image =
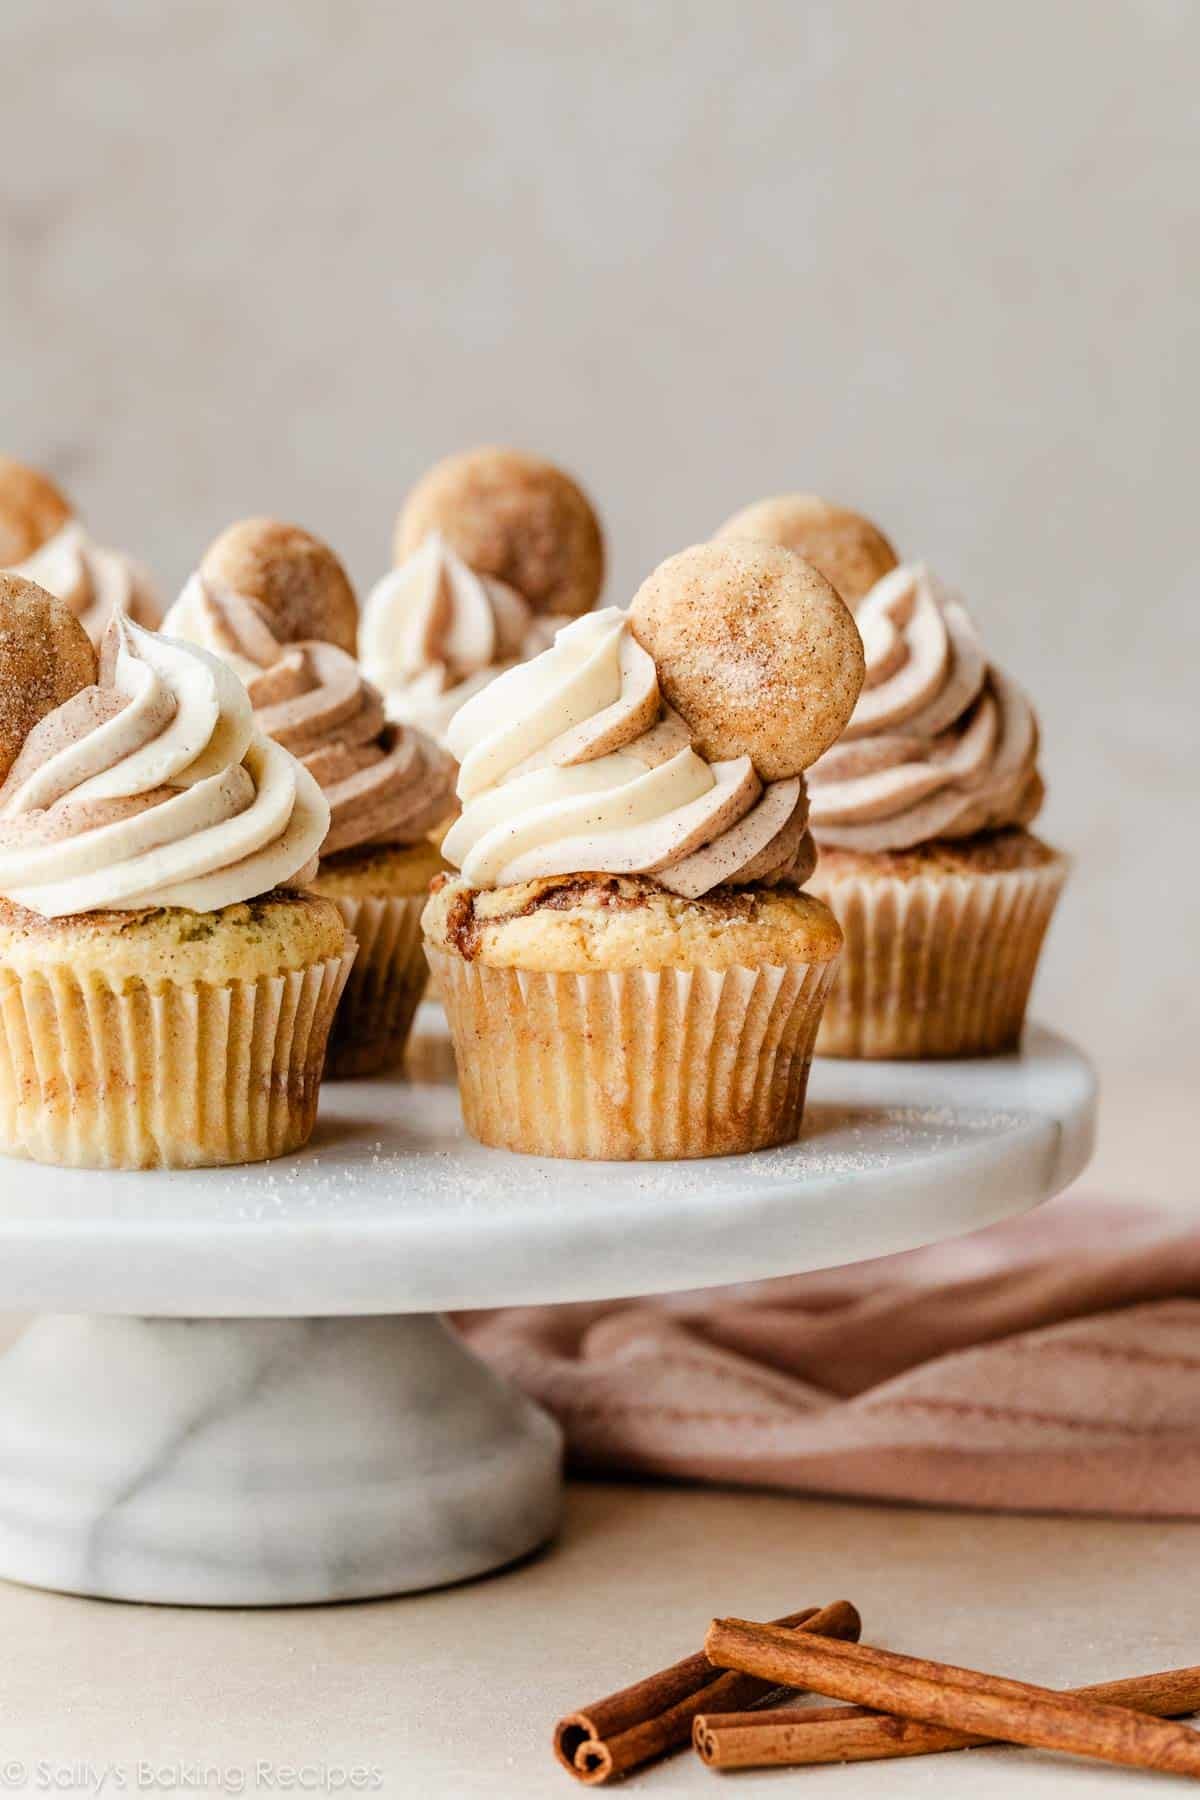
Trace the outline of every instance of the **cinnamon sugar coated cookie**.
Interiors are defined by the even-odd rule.
[[[591,609],[601,590],[604,573],[604,547],[600,526],[590,502],[575,482],[554,464],[512,449],[485,447],[451,456],[434,466],[410,492],[397,521],[394,540],[395,561],[400,564],[434,531],[439,532],[475,572],[496,578],[516,589],[537,612],[575,616]]]
[[[881,577],[897,566],[897,553],[882,532],[866,517],[814,495],[803,493],[762,499],[740,510],[715,533],[716,540],[753,539],[775,544],[797,551],[827,579],[850,607],[855,605]]]
[[[201,573],[258,602],[268,612],[274,634],[286,643],[315,637],[354,655],[357,636],[357,604],[351,583],[335,553],[319,539],[299,527],[268,518],[250,518],[228,527],[210,546],[201,563]]]
[[[0,573],[0,782],[5,779],[29,732],[44,716],[97,680],[96,656],[88,636],[69,607],[32,582],[17,576]]]
[[[634,635],[655,660],[662,691],[691,727],[701,751],[711,762],[748,754],[764,780],[784,779],[805,770],[842,733],[865,678],[862,644],[852,616],[829,582],[794,552],[764,543],[731,540],[694,546],[667,559],[645,581],[632,602],[630,618]]]
[[[0,455],[0,567],[23,562],[65,525],[72,515],[71,506],[59,488],[45,475],[10,458]]]

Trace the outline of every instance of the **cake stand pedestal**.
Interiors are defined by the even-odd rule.
[[[574,1164],[487,1151],[465,1138],[440,1011],[424,1008],[405,1080],[328,1085],[310,1149],[280,1162],[226,1170],[105,1175],[0,1160],[0,1307],[45,1310],[0,1363],[0,1575],[40,1586],[114,1598],[214,1605],[298,1604],[405,1592],[478,1575],[530,1552],[554,1533],[561,1503],[560,1433],[549,1417],[472,1355],[437,1315],[447,1309],[628,1296],[736,1282],[856,1261],[976,1229],[1052,1197],[1083,1168],[1091,1149],[1096,1087],[1088,1062],[1061,1038],[1033,1030],[1020,1056],[951,1064],[815,1063],[804,1135],[797,1144],[747,1157],[674,1164]]]

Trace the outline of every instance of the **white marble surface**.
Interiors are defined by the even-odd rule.
[[[651,1166],[546,1162],[483,1149],[464,1137],[440,1008],[426,1007],[409,1081],[329,1085],[316,1147],[288,1161],[228,1171],[114,1176],[9,1163],[0,1210],[0,1300],[116,1316],[46,1313],[0,1362],[0,1575],[106,1597],[200,1604],[279,1604],[404,1592],[478,1574],[527,1553],[553,1532],[560,1502],[557,1427],[481,1365],[431,1314],[437,1308],[641,1293],[787,1272],[875,1255],[964,1231],[1050,1198],[1080,1170],[1091,1150],[1095,1091],[1090,1065],[1060,1038],[1034,1031],[1020,1056],[952,1065],[818,1064],[810,1121],[799,1145],[750,1157]]]
[[[523,1556],[554,1532],[561,1504],[560,1433],[548,1416],[482,1365],[436,1318],[213,1321],[45,1316],[0,1361],[0,1574],[33,1584],[100,1596],[205,1605],[273,1605],[398,1593],[463,1579]]]
[[[1032,1029],[1022,1055],[951,1064],[814,1063],[805,1128],[799,1144],[743,1157],[665,1164],[585,1164],[517,1156],[477,1146],[464,1132],[440,1008],[426,1006],[408,1079],[325,1085],[317,1133],[308,1151],[275,1163],[232,1170],[110,1175],[10,1163],[0,1165],[0,1304],[68,1310],[242,1317],[428,1311],[519,1302],[603,1298],[749,1279],[858,1260],[980,1227],[1046,1199],[1079,1172],[1091,1150],[1095,1089],[1084,1057],[1050,1034]]]

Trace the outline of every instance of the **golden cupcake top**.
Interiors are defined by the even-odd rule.
[[[420,843],[452,811],[454,771],[450,758],[422,730],[387,721],[382,697],[345,649],[313,633],[313,627],[344,628],[343,586],[354,597],[332,551],[297,528],[266,520],[249,522],[223,534],[204,558],[168,615],[164,632],[200,646],[230,665],[245,682],[258,730],[299,758],[324,792],[331,814],[323,855],[370,846]],[[228,572],[248,579],[254,594],[229,585]]]
[[[98,667],[85,633],[68,609],[28,583],[10,578],[4,583],[0,644],[0,695],[27,683],[35,697],[18,714],[24,737],[7,763],[0,792],[0,896],[42,916],[177,907],[205,913],[265,894],[278,885],[306,879],[329,824],[329,808],[316,782],[295,758],[257,731],[247,693],[234,672],[205,651],[150,632],[117,613],[106,630]]]
[[[64,602],[79,619],[93,642],[98,644],[111,617],[118,611],[147,626],[156,626],[162,610],[150,578],[137,562],[123,554],[95,543],[62,491],[46,476],[7,457],[0,457],[0,566],[38,585]]]
[[[644,874],[680,896],[695,897],[722,886],[781,881],[801,883],[814,865],[803,771],[837,735],[854,706],[862,676],[862,652],[851,618],[828,584],[792,554],[765,545],[700,545],[669,560],[644,584],[629,615],[612,608],[570,621],[542,655],[500,677],[460,709],[447,739],[460,764],[458,791],[463,810],[444,840],[443,853],[473,887],[497,887],[573,873]]]
[[[491,967],[572,974],[597,970],[728,969],[832,960],[842,948],[842,933],[826,904],[790,884],[720,889],[700,897],[680,896],[651,877],[589,874],[537,880],[495,890],[475,888],[461,878],[438,876],[421,921],[429,943],[469,961],[481,961]]]
[[[898,564],[897,554],[883,532],[865,516],[808,492],[766,498],[748,505],[725,522],[715,535],[717,540],[748,539],[769,542],[797,552],[831,583],[847,605],[853,608],[878,581]]]
[[[877,583],[856,612],[866,655],[866,682],[843,736],[817,763],[809,775],[813,831],[821,845],[870,853],[905,851],[930,842],[1031,823],[1040,809],[1044,791],[1037,767],[1039,733],[1032,705],[1017,685],[988,659],[976,627],[960,597],[940,583],[923,565],[900,566]]]

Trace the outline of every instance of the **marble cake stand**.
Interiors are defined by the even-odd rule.
[[[951,1065],[816,1063],[802,1141],[749,1158],[655,1165],[569,1164],[483,1150],[465,1138],[439,1012],[425,1008],[407,1079],[328,1086],[315,1139],[306,1153],[272,1164],[223,1171],[106,1175],[0,1160],[0,1307],[44,1310],[0,1364],[0,1575],[45,1587],[131,1600],[242,1605],[312,1602],[410,1591],[479,1574],[529,1552],[555,1531],[561,1494],[559,1430],[549,1417],[475,1359],[436,1314],[445,1309],[616,1297],[746,1280],[855,1261],[972,1230],[1050,1198],[1082,1169],[1090,1152],[1096,1086],[1088,1063],[1062,1039],[1034,1030],[1021,1056]]]

